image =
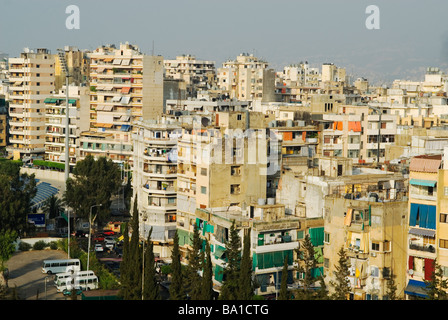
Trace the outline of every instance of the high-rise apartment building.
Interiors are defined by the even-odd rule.
[[[78,86],[82,84],[87,84],[89,80],[90,60],[88,56],[89,52],[80,50],[78,48],[70,46],[65,46],[63,50],[64,53],[66,66],[68,70],[69,76],[69,84]],[[66,74],[63,70],[61,62],[57,54],[55,54],[55,92],[57,92],[66,84],[65,80]]]
[[[196,97],[197,91],[206,90],[211,87],[215,79],[215,61],[199,60],[194,56],[190,55],[181,55],[176,57],[176,59],[170,59],[164,60],[165,74],[165,78],[170,79],[180,79],[186,82],[186,94],[190,97]]]
[[[58,94],[54,94],[49,98],[45,99],[46,112],[45,119],[46,130],[45,151],[45,159],[49,161],[65,163],[65,149],[66,115],[66,89],[65,85]],[[69,86],[69,149],[70,165],[74,166],[79,156],[79,136],[80,132],[88,130],[89,126],[88,118],[89,114],[89,91],[88,87]]]
[[[81,158],[89,154],[96,155],[104,155],[116,162],[129,161],[132,157],[132,144],[131,137],[133,130],[133,121],[138,120],[156,119],[163,113],[163,56],[150,56],[142,53],[137,46],[127,44],[122,44],[117,48],[113,46],[104,46],[96,49],[90,56],[91,61],[90,68],[90,132],[82,136]],[[95,144],[97,133],[103,138],[106,134],[113,139],[107,139],[108,145],[102,150],[83,147]]]
[[[217,70],[217,79],[218,87],[224,92],[229,94],[230,98],[235,98],[239,100],[248,100],[275,101],[275,71],[268,68],[268,63],[250,54],[251,55],[242,53],[235,60],[231,60],[224,62],[222,67]]]
[[[38,49],[34,51],[26,49],[19,58],[9,58],[10,86],[9,106],[10,124],[10,144],[7,149],[10,154],[14,155],[14,158],[42,158],[45,150],[45,105],[44,100],[50,96],[54,91],[55,71],[55,64],[54,57],[48,49]]]

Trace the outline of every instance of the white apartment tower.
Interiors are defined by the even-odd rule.
[[[91,61],[90,68],[90,131],[88,135],[84,134],[82,138],[81,158],[89,154],[96,156],[103,155],[117,162],[130,161],[132,157],[132,144],[131,137],[133,130],[133,121],[140,120],[157,119],[163,112],[163,57],[143,54],[136,45],[122,44],[117,48],[113,46],[104,46],[96,49],[90,56]],[[102,140],[102,148],[95,148],[98,139]],[[105,145],[103,138],[106,134],[109,137]]]
[[[45,105],[44,100],[53,93],[55,77],[54,72],[55,64],[53,56],[48,49],[39,49],[35,50],[25,49],[19,58],[9,58],[8,62],[9,64],[10,79],[9,112],[10,120],[9,124],[10,144],[7,149],[8,153],[13,155],[17,159],[43,158],[45,149]]]

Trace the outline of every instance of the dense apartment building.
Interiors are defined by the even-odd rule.
[[[242,53],[234,60],[229,60],[223,63],[222,67],[217,69],[217,85],[223,92],[228,94],[230,98],[235,98],[244,101],[250,100],[275,101],[275,71],[268,68],[268,63],[250,54]]]
[[[168,59],[164,60],[165,78],[170,79],[179,79],[184,81],[186,86],[186,93],[187,97],[196,97],[198,91],[209,89],[215,82],[215,61],[202,60],[196,59],[196,57],[192,55],[184,55],[176,56],[176,59]]]
[[[16,158],[26,159],[39,158],[43,159],[45,148],[45,105],[44,100],[50,96],[53,92],[55,87],[55,64],[54,57],[48,49],[38,49],[34,51],[27,49],[17,58],[9,58],[10,87],[9,104],[9,112],[10,120],[9,125],[10,145],[7,147],[8,153]]]
[[[90,70],[90,65],[89,52],[84,50],[79,50],[78,48],[70,46],[66,46],[61,50],[65,58],[65,63],[68,70],[69,78],[69,84],[79,86],[82,84],[88,85],[89,79]],[[65,72],[59,57],[58,54],[55,54],[55,92],[58,92],[66,83],[66,72]]]
[[[338,107],[342,112],[323,115],[322,148],[321,148],[323,156],[339,156],[351,158],[354,162],[365,163],[369,163],[378,162],[378,151],[379,153],[379,163],[384,162],[385,158],[386,145],[390,145],[394,143],[397,132],[397,122],[398,116],[393,114],[376,114],[371,112],[368,106],[342,106]]]
[[[427,296],[423,288],[426,287],[425,281],[429,281],[432,277],[434,269],[434,263],[437,258],[439,252],[443,254],[446,245],[444,241],[443,231],[444,222],[437,223],[437,217],[443,215],[444,210],[437,207],[440,199],[440,206],[444,201],[444,181],[438,186],[439,174],[439,169],[442,169],[443,163],[443,158],[441,154],[438,155],[425,155],[417,156],[412,158],[409,166],[409,217],[408,224],[409,228],[408,235],[408,264],[406,270],[407,287],[405,292],[407,300]],[[438,225],[441,225],[441,239],[440,243],[436,242],[440,239],[437,234]],[[443,170],[439,176],[443,178]],[[446,260],[444,259],[444,266],[446,267]]]
[[[0,148],[6,147],[6,146],[8,142],[8,109],[6,100],[4,95],[0,94]]]
[[[325,280],[327,284],[334,280],[335,269],[338,265],[339,251],[344,250],[349,262],[349,271],[350,293],[347,299],[354,300],[389,300],[388,280],[393,279],[396,287],[396,295],[400,298],[404,298],[404,290],[406,286],[406,276],[404,271],[407,261],[407,196],[406,179],[400,174],[381,171],[373,171],[341,178],[333,182],[324,201],[324,248],[323,252]],[[328,285],[330,292],[334,290],[332,286]]]
[[[119,46],[105,46],[98,48],[90,54],[90,132],[82,134],[81,141],[82,145],[80,154],[82,158],[89,154],[96,156],[103,155],[117,162],[132,161],[132,144],[131,137],[133,130],[133,121],[138,120],[157,119],[163,113],[163,57],[144,55],[137,46],[126,43]],[[94,145],[105,139],[107,135],[107,145],[102,149],[93,148]]]
[[[45,115],[46,136],[45,141],[45,160],[51,161],[65,163],[65,147],[67,114],[66,97],[66,92],[67,88],[64,85],[59,92],[44,100],[46,110]],[[69,86],[69,143],[69,162],[70,166],[74,166],[79,157],[79,141],[80,133],[89,129],[89,87]]]
[[[181,130],[178,122],[163,118],[159,121],[136,121],[135,125],[136,131],[133,135],[133,170],[132,181],[134,194],[137,198],[140,223],[140,230],[142,237],[146,239],[149,231],[152,227],[151,239],[154,243],[154,253],[161,258],[169,258],[171,254],[171,247],[176,226],[177,200],[177,140]]]
[[[268,145],[268,140],[264,134],[258,134],[258,130],[264,128],[264,118],[262,114],[243,112],[216,112],[213,118],[209,119],[211,125],[203,126],[197,123],[186,124],[182,125],[182,137],[178,140],[177,177],[177,229],[188,228],[191,219],[195,219],[195,208],[206,208],[244,206],[255,201],[259,198],[266,198],[266,184],[268,172],[267,168],[269,159],[267,159]],[[253,129],[251,134],[247,129]],[[203,117],[199,121],[204,121]]]

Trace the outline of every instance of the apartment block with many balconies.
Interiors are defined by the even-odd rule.
[[[54,58],[48,49],[38,49],[34,51],[27,49],[17,58],[9,58],[8,62],[9,64],[10,79],[9,112],[10,120],[9,124],[10,144],[7,148],[8,153],[16,158],[26,159],[37,158],[43,159],[45,150],[45,105],[44,100],[49,97],[54,92],[55,71]]]
[[[119,46],[104,46],[96,49],[90,56],[90,134],[84,134],[81,139],[82,146],[96,143],[92,140],[96,133],[106,133],[113,140],[109,140],[106,149],[102,150],[81,147],[80,154],[82,158],[89,154],[96,156],[104,155],[116,162],[127,162],[132,161],[132,145],[133,121],[138,120],[156,119],[163,113],[163,56],[150,56],[142,53],[137,46],[131,45],[126,43]]]

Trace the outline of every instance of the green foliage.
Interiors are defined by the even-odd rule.
[[[188,265],[186,269],[185,286],[189,296],[191,300],[199,300],[201,293],[201,279],[198,273],[202,269],[201,262],[203,261],[201,253],[202,243],[199,233],[199,228],[197,224],[194,224],[194,229],[192,243],[192,249],[189,249],[188,260]]]
[[[250,234],[251,230],[249,228],[244,235],[244,243],[240,269],[239,280],[240,286],[239,284],[238,300],[250,300],[253,298],[255,287],[254,289],[254,284],[252,276],[252,259],[250,255]]]
[[[74,209],[76,216],[82,218],[87,218],[90,212],[90,208],[94,205],[102,204],[102,207],[96,207],[97,219],[100,223],[108,219],[110,214],[111,195],[117,191],[121,183],[121,175],[118,165],[111,160],[107,160],[105,157],[101,157],[96,160],[91,156],[87,156],[84,160],[78,161],[73,170],[74,177],[67,180],[65,196],[65,201],[68,206]]]
[[[20,242],[18,248],[21,251],[27,251],[31,250],[32,246],[31,244],[24,242]]]
[[[34,160],[33,163],[34,166],[41,166],[46,167],[52,169],[65,170],[65,164],[63,163],[55,162],[40,160]]]
[[[433,271],[430,280],[425,280],[426,288],[426,292],[428,296],[427,299],[432,300],[448,300],[448,292],[447,294],[448,286],[448,280],[444,278],[443,271],[440,265],[434,259],[433,264],[434,269]]]
[[[346,255],[343,247],[341,247],[338,253],[339,257],[338,263],[335,267],[336,271],[334,273],[335,277],[335,281],[330,281],[330,285],[332,285],[335,290],[331,297],[334,300],[347,300],[347,296],[350,292],[350,282],[348,277],[350,273],[349,270],[349,261]]]
[[[171,273],[171,284],[169,290],[171,300],[185,300],[184,283],[181,264],[180,259],[179,242],[179,238],[176,230],[174,237],[174,241],[173,248],[171,256],[172,261],[171,268],[172,272]]]
[[[59,216],[60,212],[64,211],[64,205],[62,200],[53,194],[51,197],[46,200],[43,207],[42,206],[42,210],[46,215],[49,219],[53,219]]]
[[[203,268],[203,276],[201,280],[201,294],[200,299],[203,300],[212,300],[213,298],[213,272],[211,258],[211,250],[210,245],[207,240],[206,244],[205,257],[205,264]]]
[[[59,249],[58,248],[58,243],[56,241],[52,241],[51,243],[50,241],[49,247],[50,245],[50,249],[55,250]]]
[[[0,271],[4,271],[4,263],[10,259],[15,251],[15,247],[14,242],[17,238],[17,232],[13,230],[5,230],[1,232],[0,233],[0,261],[1,259]]]
[[[20,172],[20,164],[10,161],[0,161],[0,232],[8,230],[13,230],[17,232],[18,236],[21,236],[25,233],[30,230],[30,225],[27,221],[27,215],[31,210],[31,200],[36,194],[36,183],[34,175],[22,174]]]
[[[145,251],[144,278],[143,292],[143,296],[144,300],[155,300],[159,298],[159,288],[156,277],[155,258],[153,248],[153,244],[151,240],[152,228],[151,229],[148,236],[147,243],[148,245]]]
[[[289,295],[287,286],[287,282],[288,276],[287,278],[288,272],[288,256],[285,256],[284,260],[284,264],[282,270],[282,277],[281,281],[280,290],[278,298],[278,300],[289,300]]]
[[[46,242],[42,240],[35,242],[33,246],[33,250],[42,250],[46,248],[48,246]]]
[[[230,230],[230,240],[226,242],[226,246],[225,253],[228,259],[228,262],[225,267],[223,271],[223,284],[221,289],[221,293],[219,297],[220,300],[237,300],[239,291],[240,270],[241,262],[241,241],[238,232],[235,225],[235,221],[233,221]]]

